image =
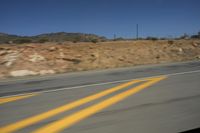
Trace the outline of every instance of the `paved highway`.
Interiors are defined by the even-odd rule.
[[[61,74],[51,76],[35,77],[30,77],[15,79],[4,80],[0,81],[0,133],[6,133],[16,132],[19,133],[25,133],[29,132],[38,133],[64,132],[69,133],[128,133],[132,132],[139,133],[173,133],[186,131],[200,127],[200,61],[195,61],[191,62],[176,63],[157,65],[152,65],[129,68],[122,68],[84,72]]]

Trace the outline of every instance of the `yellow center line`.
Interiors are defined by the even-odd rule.
[[[126,91],[116,95],[101,102],[89,107],[84,109],[69,116],[65,117],[62,119],[47,125],[33,132],[34,133],[56,133],[65,129],[88,117],[116,103],[120,101],[121,101],[129,96],[130,96],[153,84],[154,84],[165,78],[166,77],[158,77],[160,78],[155,78],[140,85],[130,89]]]
[[[37,95],[35,94],[37,93],[33,93],[31,94],[24,95],[18,96],[14,96],[10,97],[0,98],[0,104],[4,104],[5,103],[14,101],[18,100],[23,99]]]
[[[134,80],[129,82],[128,82],[112,88],[106,90],[92,95],[86,97],[75,101],[65,105],[59,107],[48,111],[31,117],[27,118],[9,125],[1,127],[0,130],[1,132],[6,133],[10,133],[26,127],[41,121],[46,119],[50,117],[52,117],[58,114],[69,110],[92,101],[107,95],[124,88],[139,82],[143,81],[145,80]]]

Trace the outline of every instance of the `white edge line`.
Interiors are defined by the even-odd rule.
[[[19,96],[31,94],[42,93],[56,92],[57,91],[68,90],[80,88],[86,87],[97,86],[109,84],[120,83],[127,82],[133,80],[146,80],[150,78],[154,78],[162,76],[172,76],[179,75],[188,74],[200,72],[200,70],[197,70],[193,71],[182,72],[176,73],[167,74],[152,76],[140,78],[128,79],[124,80],[120,80],[108,82],[100,83],[86,85],[78,86],[71,87],[56,89],[52,90],[42,91],[27,93],[23,93],[14,95],[4,96],[0,97],[1,98],[3,98],[15,96]]]

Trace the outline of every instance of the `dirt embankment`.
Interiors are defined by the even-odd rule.
[[[75,71],[79,71],[95,69],[100,69],[132,66],[144,64],[153,64],[171,62],[181,61],[194,60],[200,59],[200,40],[181,40],[171,41],[162,40],[158,41],[131,41],[109,42],[104,42],[95,44],[91,43],[70,43],[68,42],[60,44],[47,43],[43,44],[36,44],[6,45],[0,45],[0,78],[33,75],[41,75],[59,73]]]

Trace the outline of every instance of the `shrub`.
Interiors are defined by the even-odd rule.
[[[124,38],[120,37],[116,38],[115,37],[114,41],[121,41],[126,40]]]
[[[187,36],[186,32],[184,35],[180,36],[180,39],[189,39],[190,38],[188,34]]]
[[[167,38],[163,37],[161,37],[160,40],[167,40]]]
[[[80,42],[81,41],[81,37],[80,36],[76,36],[72,38],[72,42],[75,43]]]
[[[147,37],[146,40],[150,40],[155,41],[159,39],[155,37],[154,37]]]
[[[19,44],[27,43],[31,43],[33,41],[31,39],[25,38],[19,38],[21,39],[17,39],[12,42]]]
[[[96,43],[99,41],[96,39],[92,39],[91,42]]]

